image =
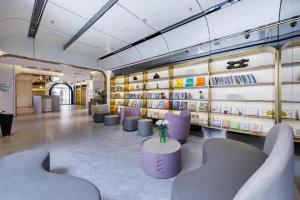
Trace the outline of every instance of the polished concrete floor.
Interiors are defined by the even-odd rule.
[[[0,138],[0,155],[4,155],[20,151],[34,149],[45,149],[51,151],[51,170],[54,172],[81,177],[87,179],[96,185],[100,190],[104,200],[169,200],[173,178],[162,180],[152,178],[144,174],[141,168],[140,159],[140,144],[145,138],[137,136],[137,132],[124,132],[120,126],[106,127],[101,124],[94,123],[86,110],[71,106],[62,106],[62,113],[48,113],[40,115],[27,115],[19,116],[15,119],[12,132],[13,136],[4,138]],[[190,136],[187,143],[182,146],[182,172],[201,166],[201,149],[202,137]],[[296,159],[296,173],[298,178],[300,175],[300,165],[298,159]]]
[[[124,132],[120,126],[110,127],[106,127],[101,124],[93,123],[92,119],[87,115],[87,111],[82,109],[74,110],[74,107],[68,106],[62,106],[62,113],[48,113],[40,115],[30,115],[18,116],[14,121],[12,133],[13,137],[0,138],[0,155],[31,149],[48,149],[51,153],[51,170],[58,173],[62,173],[87,179],[96,185],[100,190],[104,200],[170,200],[171,183],[173,179],[160,180],[152,178],[144,174],[141,168],[140,159],[140,144],[145,138],[137,136],[137,132]],[[190,169],[199,167],[201,164],[201,137],[191,136],[188,143],[183,145],[182,153],[183,155],[183,171]]]

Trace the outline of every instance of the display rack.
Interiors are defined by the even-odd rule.
[[[277,50],[270,48],[261,48],[238,52],[233,52],[212,57],[172,64],[154,68],[138,73],[127,75],[113,77],[111,85],[113,89],[121,83],[115,81],[119,79],[124,79],[123,87],[125,91],[115,91],[115,93],[124,93],[123,99],[112,98],[111,103],[111,111],[116,112],[120,106],[136,106],[140,107],[143,115],[150,118],[163,119],[166,112],[178,113],[182,110],[190,110],[192,116],[191,123],[206,128],[210,128],[244,134],[259,136],[265,136],[274,124],[280,121],[279,111],[275,109],[280,107],[280,103],[278,89],[283,85],[296,84],[300,86],[300,81],[290,80],[278,85],[278,71],[281,69],[277,62]],[[249,59],[247,67],[231,69],[227,69],[227,61],[238,61],[242,59]],[[281,101],[283,102],[290,101],[296,103],[290,99]],[[116,103],[124,101],[122,105]],[[140,104],[131,102],[141,102]],[[159,78],[154,76],[158,74]],[[300,106],[300,97],[298,101]]]
[[[300,88],[300,41],[294,41],[289,43],[288,43],[282,47],[281,55],[282,59],[281,73],[282,75],[281,79],[282,83],[282,97],[281,101],[282,105],[282,109],[281,114],[282,122],[286,123],[293,127],[295,135],[295,141],[300,143],[300,121],[299,117],[300,107],[300,92],[299,94]]]

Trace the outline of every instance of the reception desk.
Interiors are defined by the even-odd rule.
[[[49,112],[59,112],[60,110],[60,97],[58,96],[34,96],[33,99],[33,103],[34,111],[37,115],[38,114]]]

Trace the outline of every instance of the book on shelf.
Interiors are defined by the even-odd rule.
[[[240,123],[239,122],[234,120],[230,120],[230,129],[238,129],[236,130],[240,129]]]
[[[208,103],[206,102],[200,102],[199,105],[199,111],[202,112],[207,112],[208,108]]]
[[[152,108],[152,101],[147,101],[147,108]]]
[[[164,119],[165,117],[165,112],[159,112],[158,115],[159,120],[160,119]]]
[[[240,85],[255,84],[257,83],[256,79],[254,75],[255,74],[246,74],[244,75],[227,76],[215,77],[211,77],[210,80],[210,84],[213,85],[219,86],[230,85]]]
[[[196,80],[196,84],[194,84],[198,87],[205,86],[205,77],[197,77]]]
[[[159,109],[163,109],[164,107],[164,101],[159,101],[158,106]]]
[[[295,119],[295,113],[296,115],[295,111],[291,110],[282,110],[281,112],[282,118],[287,119]]]
[[[169,109],[169,101],[165,101],[164,103],[164,107],[162,108],[166,109]]]
[[[262,124],[263,123],[257,122],[253,122],[251,123],[250,124],[250,131],[255,132],[262,132],[263,127]]]
[[[179,110],[180,105],[180,101],[174,101],[173,104],[173,109],[175,110]]]
[[[192,114],[191,117],[191,123],[199,123],[199,115],[197,114]]]
[[[186,84],[185,82],[185,87],[193,87],[194,85],[194,78],[186,78],[186,82],[185,80]]]
[[[234,107],[231,107],[231,114],[240,115],[242,114],[241,107],[236,106],[232,106]]]
[[[211,108],[211,112],[214,113],[220,113],[221,111],[221,107],[218,105],[212,105]]]
[[[247,122],[240,122],[239,127],[239,129],[245,131],[249,131],[249,123]]]
[[[179,88],[177,87],[183,87],[183,80],[181,79],[176,79],[175,82],[175,87]]]
[[[222,127],[222,120],[221,119],[217,117],[213,117],[211,122],[212,126],[217,127]]]
[[[185,101],[181,101],[183,102],[180,102],[180,110],[187,110],[188,104],[189,103]]]
[[[189,102],[188,105],[188,110],[191,112],[196,112],[197,110],[197,102]]]
[[[158,102],[157,101],[153,101],[152,104],[152,108],[157,108],[158,106]]]
[[[228,129],[230,128],[230,120],[226,119],[223,119],[222,126],[223,128]]]
[[[199,122],[200,124],[204,124],[207,125],[208,123],[208,117],[204,116],[200,116],[199,118]]]
[[[231,108],[229,106],[226,106],[222,107],[221,111],[222,110],[221,112],[225,114],[230,114]]]

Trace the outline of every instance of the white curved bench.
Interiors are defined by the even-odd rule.
[[[278,124],[271,129],[265,141],[264,152],[252,146],[239,142],[231,140],[214,138],[205,140],[203,146],[203,155],[204,165],[198,169],[181,174],[175,180],[172,186],[172,200],[241,200],[294,200],[294,159],[293,132],[292,128],[285,124]]]
[[[101,200],[100,192],[93,184],[86,180],[70,176],[62,175],[49,172],[50,168],[50,153],[47,151],[27,151],[25,152],[17,153],[0,158],[0,199],[11,200]]]

